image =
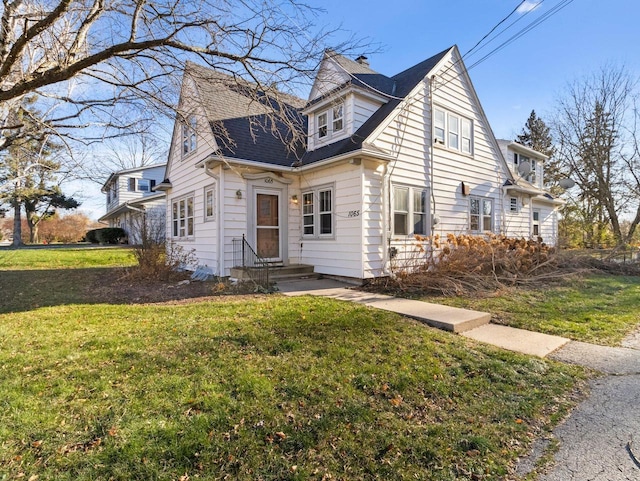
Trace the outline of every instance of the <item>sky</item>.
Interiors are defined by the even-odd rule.
[[[330,40],[336,43],[350,37],[364,40],[369,46],[362,52],[367,54],[371,68],[388,76],[394,75],[455,44],[464,55],[506,16],[520,5],[519,10],[498,28],[489,39],[506,27],[506,31],[481,49],[464,58],[465,64],[469,67],[533,22],[540,21],[539,25],[513,41],[470,70],[470,76],[484,110],[497,138],[513,139],[522,129],[532,109],[547,122],[553,116],[554,106],[570,82],[579,80],[608,66],[625,67],[631,74],[640,79],[640,2],[636,0],[546,0],[539,1],[501,0],[451,0],[447,1],[389,0],[325,0],[319,3],[312,0],[308,4],[322,8],[315,22],[319,26],[340,27],[340,31]],[[105,198],[95,186],[83,185],[84,203],[81,209],[95,219],[104,214]],[[553,8],[566,5],[552,15]]]

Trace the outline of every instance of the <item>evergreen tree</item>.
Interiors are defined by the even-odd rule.
[[[555,148],[551,134],[550,129],[542,119],[532,110],[530,115],[526,122],[521,134],[516,137],[515,142],[519,143],[547,156],[548,158],[544,165],[544,174],[543,183],[555,194],[559,194],[563,191],[558,185],[559,180],[567,176],[562,174],[559,161],[554,156],[555,152]]]

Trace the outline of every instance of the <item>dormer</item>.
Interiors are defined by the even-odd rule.
[[[393,90],[395,84],[393,80],[370,69],[366,57],[361,56],[355,61],[328,50],[325,54],[312,88],[307,106],[302,112],[308,116],[308,150],[311,151],[351,136],[383,105],[390,99],[387,91]]]

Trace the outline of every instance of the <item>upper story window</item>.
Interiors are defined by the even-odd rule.
[[[195,116],[191,114],[182,125],[182,140],[183,146],[182,151],[184,157],[196,149],[197,145],[196,141],[197,121]]]
[[[493,200],[489,198],[485,198],[472,196],[470,199],[470,231],[474,233],[487,232],[493,231]]]
[[[323,138],[327,137],[328,133],[328,112],[324,112],[324,113],[318,115],[317,119],[318,127],[318,136],[319,138]]]
[[[398,186],[394,186],[393,191],[394,198],[393,205],[393,234],[399,236],[404,236],[412,234],[427,235],[427,193],[426,189],[412,187]]]
[[[344,102],[337,103],[339,104],[334,104],[331,108],[316,115],[316,121],[317,137],[319,141],[325,141],[323,140],[331,139],[334,134],[338,134],[343,132],[345,127],[344,114]]]
[[[340,103],[340,104],[332,108],[333,124],[333,132],[342,131],[344,126],[344,104]]]
[[[513,157],[513,164],[515,171],[519,173],[519,169],[524,163],[528,163],[530,167],[530,173],[524,176],[529,182],[541,188],[540,181],[542,174],[538,171],[542,169],[542,163],[537,160],[521,154],[514,152]]]
[[[142,192],[151,193],[154,187],[155,187],[156,181],[152,179],[137,179],[131,176],[128,180],[128,191],[133,192],[137,191]]]
[[[473,152],[473,123],[470,119],[451,113],[439,108],[434,108],[433,117],[433,132],[434,144],[440,144],[452,150],[471,155]]]

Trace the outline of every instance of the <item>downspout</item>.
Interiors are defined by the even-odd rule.
[[[390,223],[388,218],[388,214],[390,211],[390,198],[389,194],[390,190],[390,176],[388,176],[388,164],[384,162],[383,167],[382,197],[383,199],[382,205],[383,231],[382,237],[383,243],[383,266],[382,275],[391,275],[389,267],[390,231]]]
[[[205,173],[216,180],[217,186],[216,192],[218,197],[216,200],[217,208],[217,213],[218,249],[218,276],[223,277],[225,276],[224,267],[224,232],[223,228],[224,222],[224,209],[222,209],[220,199],[224,199],[224,184],[222,175],[218,176],[211,172],[210,168],[207,162],[205,162],[204,167]]]
[[[433,97],[433,85],[436,77],[434,73],[429,82],[429,102],[431,125],[430,124],[431,132],[431,143],[429,165],[429,171],[430,181],[429,179],[431,202],[431,209],[430,207],[431,215],[429,220],[431,233],[430,240],[430,255],[433,255],[433,239],[435,231],[435,225],[434,220],[436,217],[436,202],[434,190],[434,164],[435,166],[434,157],[434,120]]]

